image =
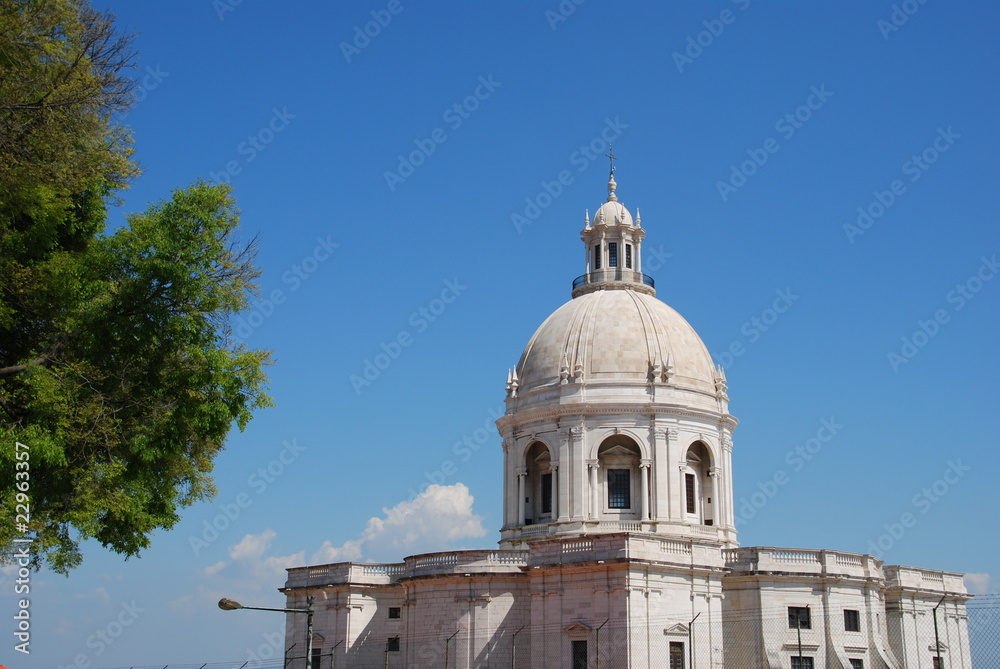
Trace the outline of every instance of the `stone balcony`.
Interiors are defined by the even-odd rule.
[[[540,567],[551,564],[564,564],[602,561],[607,560],[636,560],[657,563],[669,563],[720,570],[723,566],[719,542],[678,537],[671,538],[622,532],[611,534],[598,534],[568,538],[558,538],[539,540],[531,543],[528,558],[528,567]]]
[[[570,535],[580,535],[595,536],[601,534],[630,533],[655,534],[668,538],[692,539],[724,542],[731,533],[719,526],[689,524],[667,521],[639,520],[596,520],[549,522],[504,528],[501,533],[502,541],[521,547],[527,542],[532,542],[544,538],[558,539]]]
[[[655,280],[650,276],[634,270],[617,267],[601,269],[576,277],[572,284],[572,298],[596,290],[607,289],[625,288],[655,296]]]
[[[540,539],[530,544],[530,550],[474,550],[431,553],[407,557],[402,563],[342,563],[290,568],[284,589],[315,588],[344,584],[377,586],[394,584],[402,579],[461,574],[520,573],[527,568],[556,564],[591,563],[615,560],[636,560],[722,570],[725,566],[720,543],[711,539],[669,538],[650,535],[637,535],[625,530],[621,532],[559,538]]]
[[[527,551],[472,550],[424,554],[408,557],[401,563],[353,563],[349,562],[303,567],[289,568],[285,589],[320,587],[342,584],[375,585],[389,585],[402,579],[422,576],[451,574],[520,572],[527,563]]]
[[[967,591],[962,574],[911,567],[893,565],[883,567],[887,588],[916,593],[925,592],[967,595]]]
[[[725,564],[735,575],[757,573],[844,577],[882,580],[884,577],[881,562],[872,556],[829,550],[816,550],[763,547],[740,547],[742,548],[723,550],[723,557]]]

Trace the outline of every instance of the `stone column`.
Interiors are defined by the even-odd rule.
[[[719,497],[719,482],[720,470],[717,466],[710,469],[708,473],[711,478],[712,485],[713,515],[713,523],[716,527],[722,525],[722,515],[721,511],[723,506]]]
[[[552,484],[550,494],[550,505],[551,509],[550,516],[550,522],[557,520],[559,517],[559,511],[560,507],[559,502],[559,486],[558,475],[559,465],[556,463],[552,463],[550,467],[552,478]]]
[[[666,430],[667,446],[667,460],[664,464],[665,472],[667,468],[667,463],[671,457],[677,457],[679,462],[679,480],[679,485],[675,486],[668,483],[668,487],[673,489],[669,491],[669,516],[671,521],[682,522],[685,517],[684,501],[686,488],[683,474],[685,464],[682,457],[676,453],[679,434],[678,429],[673,427]]]
[[[669,518],[669,489],[670,491],[667,446],[667,437],[665,428],[653,428],[652,433],[652,462],[657,463],[656,467],[651,469],[652,505],[652,517],[656,520],[665,520]]]
[[[725,525],[729,527],[734,527],[735,523],[735,505],[732,488],[733,482],[731,477],[732,467],[732,452],[733,444],[732,440],[728,435],[724,435],[722,439],[723,452],[724,456],[722,483],[722,494],[725,498]]]
[[[651,461],[647,460],[640,461],[640,517],[641,521],[649,521],[649,478]]]
[[[518,526],[525,526],[525,481],[527,473],[524,468],[518,468],[516,472],[518,483],[518,497],[517,501],[518,517]]]
[[[579,449],[582,438],[582,428],[574,427],[569,427],[562,432],[559,449],[557,480],[558,484],[558,516],[552,516],[560,521],[568,521],[585,513],[576,509],[577,502],[576,498],[582,491],[575,490],[574,480],[579,470],[579,456],[574,453]]]
[[[590,470],[590,515],[592,520],[598,520],[600,517],[600,506],[599,508],[600,495],[598,485],[598,471],[600,467],[597,461],[588,462]]]
[[[513,505],[516,485],[514,473],[514,467],[513,454],[516,442],[512,437],[504,437],[502,441],[502,446],[504,454],[504,516],[503,520],[504,524],[504,528],[515,526],[516,518],[516,507]]]

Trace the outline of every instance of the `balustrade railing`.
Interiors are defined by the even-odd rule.
[[[646,285],[655,289],[655,283],[652,277],[634,270],[618,268],[609,268],[594,271],[580,276],[573,280],[572,288],[575,289],[584,285],[602,282],[615,282],[638,283]]]

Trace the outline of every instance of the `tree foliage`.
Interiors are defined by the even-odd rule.
[[[70,0],[0,0],[0,515],[0,549],[9,556],[15,539],[25,534],[16,526],[15,443],[29,447],[32,552],[37,568],[43,559],[63,574],[80,563],[79,540],[91,538],[128,557],[148,546],[151,532],[176,524],[180,508],[213,495],[211,467],[234,421],[242,430],[254,409],[270,405],[263,369],[269,354],[234,343],[230,336],[229,317],[247,307],[259,274],[254,262],[255,243],[237,244],[238,213],[229,186],[198,183],[128,219],[128,226],[104,236],[108,201],[136,175],[129,134],[114,121],[130,106],[134,87],[124,72],[134,61],[130,37],[115,34],[112,17]]]

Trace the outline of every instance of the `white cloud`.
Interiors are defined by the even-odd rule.
[[[248,534],[243,537],[241,541],[229,548],[229,554],[232,559],[237,560],[251,560],[259,558],[270,545],[276,534],[275,530],[268,529],[259,534]]]
[[[245,535],[241,541],[230,547],[229,554],[232,559],[250,570],[253,576],[267,581],[284,580],[286,567],[301,566],[304,560],[304,551],[285,556],[273,557],[264,557],[265,552],[269,549],[273,540],[276,536],[276,532],[270,528],[261,533]]]
[[[224,561],[220,561],[204,569],[203,572],[206,576],[213,576],[226,566],[228,563]]]
[[[987,594],[991,592],[991,585],[995,587],[992,581],[990,574],[986,573],[967,573],[964,577],[966,587],[971,594],[978,595]]]
[[[340,561],[357,561],[364,559],[398,562],[406,555],[444,550],[454,547],[454,543],[465,539],[482,537],[487,533],[482,524],[483,517],[473,513],[474,498],[465,484],[458,483],[451,485],[432,485],[413,500],[405,500],[391,508],[383,508],[383,516],[370,518],[361,536],[336,546],[327,540],[312,557],[311,563],[324,563]]]
[[[227,551],[234,567],[240,567],[243,576],[250,576],[248,582],[263,583],[284,582],[286,568],[346,561],[376,560],[398,562],[408,555],[454,549],[455,542],[487,535],[481,517],[473,512],[474,497],[463,483],[448,486],[432,485],[413,500],[405,500],[393,507],[383,509],[383,515],[370,518],[360,536],[336,546],[325,540],[307,564],[304,551],[282,556],[267,556],[268,551],[277,535],[271,528],[257,534],[247,534]],[[205,576],[213,576],[229,565],[223,560],[204,569]]]

